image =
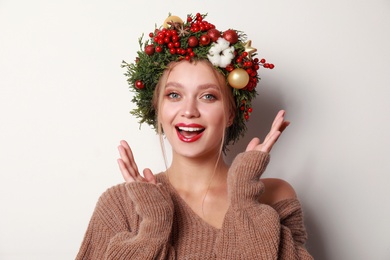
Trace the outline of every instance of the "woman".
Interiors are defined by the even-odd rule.
[[[251,99],[254,95],[253,78],[258,80],[256,65],[261,64],[248,57],[240,36],[230,32],[228,37],[221,35],[210,44],[195,45],[190,43],[191,35],[200,38],[204,33],[192,29],[194,21],[205,24],[204,15],[189,16],[186,24],[174,17],[169,17],[164,35],[158,38],[161,29],[150,35],[153,44],[146,44],[144,52],[140,52],[136,64],[128,64],[129,83],[136,88],[134,102],[138,104],[138,110],[132,112],[143,121],[153,124],[162,138],[164,134],[172,147],[172,162],[165,172],[154,175],[150,169],[143,170],[143,177],[139,172],[131,150],[126,141],[121,141],[118,148],[121,158],[117,160],[125,183],[110,188],[100,198],[93,215],[78,255],[76,259],[312,259],[304,247],[306,236],[300,204],[293,189],[287,182],[276,179],[265,179],[259,180],[269,161],[269,152],[289,122],[284,119],[284,110],[278,113],[267,136],[262,143],[255,137],[248,145],[246,151],[238,155],[229,167],[221,157],[229,143],[236,140],[246,130],[243,126],[248,117]],[[168,37],[166,31],[182,32],[190,27],[191,33],[181,35],[177,41],[173,41],[173,33],[168,34],[172,42],[178,42],[188,50],[182,54],[177,48],[174,53],[169,49],[167,40],[160,44],[158,39]],[[225,54],[227,62],[215,61],[214,47],[220,48],[220,52],[229,49]],[[228,77],[237,69],[243,69],[248,79],[243,80],[242,75],[233,79]],[[197,53],[188,59],[186,57],[191,51]],[[158,52],[158,45],[168,49]],[[162,67],[161,71],[147,66]],[[155,51],[146,49],[152,45]],[[249,67],[257,73],[252,75]],[[232,86],[241,87],[232,91]],[[243,60],[236,61],[243,55]],[[231,65],[233,69],[225,69]]]

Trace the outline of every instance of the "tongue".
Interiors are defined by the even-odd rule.
[[[182,135],[187,138],[191,138],[199,134],[201,132],[195,131],[180,131],[181,135]]]

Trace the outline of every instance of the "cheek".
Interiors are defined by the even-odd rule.
[[[170,103],[163,102],[163,103],[160,108],[160,123],[164,125],[165,124],[170,123],[174,118],[176,114],[176,110],[178,110]]]
[[[227,121],[228,115],[225,114],[223,109],[219,106],[218,106],[211,108],[209,107],[204,109],[202,114],[205,115],[207,115],[208,121],[212,124],[216,126],[224,126]]]

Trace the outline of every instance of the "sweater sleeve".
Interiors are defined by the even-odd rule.
[[[278,213],[283,211],[283,204],[276,204],[277,209],[259,202],[259,198],[264,190],[264,186],[260,179],[261,174],[264,172],[269,160],[269,154],[256,151],[252,151],[239,154],[233,162],[229,170],[228,181],[228,190],[230,203],[216,246],[216,253],[217,259],[311,259],[303,257],[306,252],[303,247],[304,237],[300,237],[298,228],[292,232],[290,229],[292,226],[285,225],[289,215],[286,215],[283,219]],[[296,236],[292,236],[293,232]]]
[[[307,240],[307,235],[306,230],[304,225],[304,221],[302,208],[299,200],[294,198],[295,199],[288,199],[278,202],[272,206],[277,212],[279,216],[281,225],[281,230],[280,234],[282,243],[280,244],[279,253],[279,259],[314,259],[308,252],[305,247],[305,244]]]
[[[156,185],[147,183],[132,183],[122,185],[117,189],[110,189],[102,195],[98,202],[90,222],[80,249],[76,259],[175,259],[175,252],[169,242],[173,218],[173,204],[169,195],[161,184]]]

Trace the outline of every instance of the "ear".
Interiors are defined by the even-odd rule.
[[[234,113],[230,112],[229,115],[229,117],[227,119],[227,126],[225,127],[229,127],[233,124],[234,120],[234,116],[235,118]]]

